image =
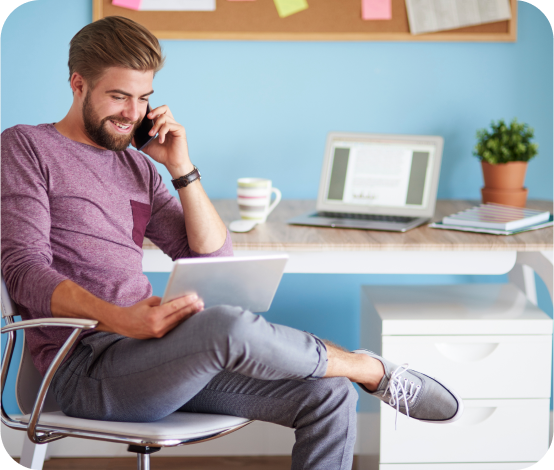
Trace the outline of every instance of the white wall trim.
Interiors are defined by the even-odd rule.
[[[261,422],[256,422],[228,436],[218,439],[199,444],[162,449],[156,456],[233,456],[290,455],[294,442],[294,430],[277,425]],[[71,438],[66,438],[49,444],[48,457],[129,457],[125,445],[105,442]],[[8,428],[2,424],[1,431],[2,444],[11,457],[20,457],[25,433]],[[358,413],[358,431],[364,426],[365,433],[358,432],[358,436],[363,435],[368,436],[367,430],[379,429],[379,413]],[[379,452],[379,437],[374,438],[362,443],[358,440],[355,447],[355,454],[363,454],[367,456],[376,456]],[[550,443],[553,436],[553,411],[550,415]]]

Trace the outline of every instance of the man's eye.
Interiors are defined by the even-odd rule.
[[[111,97],[115,100],[121,100],[125,99],[123,97],[113,96]]]

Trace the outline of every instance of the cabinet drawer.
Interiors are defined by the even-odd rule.
[[[517,336],[383,336],[383,356],[396,364],[408,363],[410,368],[422,372],[445,382],[464,398],[477,399],[500,398],[549,398],[551,385],[552,336],[543,335]]]
[[[419,463],[522,462],[535,462],[540,460],[548,450],[549,442],[549,399],[535,399],[533,400],[464,400],[465,410],[463,415],[457,422],[444,425],[420,422],[409,418],[399,413],[396,432],[395,428],[395,410],[386,404],[381,403],[381,436],[380,463]]]

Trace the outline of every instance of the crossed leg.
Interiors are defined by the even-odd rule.
[[[437,382],[432,383],[421,374],[411,375],[409,379],[387,362],[370,352],[351,353],[307,333],[284,326],[269,323],[262,317],[236,307],[218,306],[203,311],[193,316],[160,339],[138,340],[108,333],[96,333],[84,338],[69,359],[59,370],[52,383],[53,390],[63,412],[70,416],[104,420],[145,422],[158,420],[177,410],[183,410],[230,414],[279,424],[295,428],[296,442],[293,453],[293,469],[351,469],[355,439],[357,394],[350,381],[359,382],[365,390],[384,400],[389,400],[387,383],[394,380],[395,400],[403,399],[407,408],[409,398],[417,419],[449,423],[461,413],[461,402]],[[428,399],[420,399],[426,392]],[[405,385],[410,380],[410,389]]]
[[[357,394],[349,379],[370,382],[371,377],[360,369],[375,360],[344,351],[310,334],[284,326],[269,323],[262,317],[238,308],[222,306],[208,309],[195,315],[160,339],[138,340],[107,333],[97,333],[83,339],[71,357],[60,369],[53,382],[54,393],[63,411],[70,416],[117,421],[155,421],[179,409],[229,414],[281,424],[295,429],[296,441],[293,452],[293,468],[328,469],[351,469],[356,431],[356,410]]]

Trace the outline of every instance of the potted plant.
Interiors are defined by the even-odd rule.
[[[481,160],[485,186],[481,189],[483,202],[489,202],[520,207],[525,207],[528,192],[527,188],[523,187],[528,161],[538,153],[538,145],[530,142],[534,135],[534,130],[526,124],[520,123],[514,118],[509,126],[501,119],[496,123],[492,120],[490,133],[487,129],[481,129],[477,131],[477,142],[473,154]]]

